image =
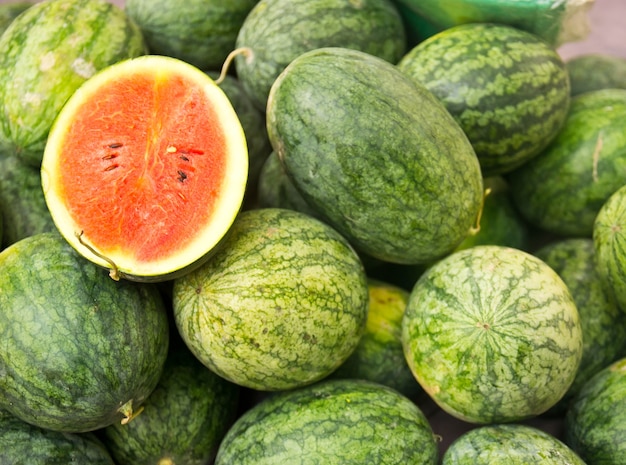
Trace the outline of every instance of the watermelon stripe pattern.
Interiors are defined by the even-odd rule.
[[[351,380],[332,380],[274,396],[257,405],[241,416],[229,431],[220,446],[215,465],[258,465],[308,463],[340,463],[344,465],[381,464],[413,464],[436,465],[438,452],[435,438],[425,416],[413,402],[392,389],[370,382]]]
[[[413,48],[398,62],[398,69],[425,86],[441,100],[467,134],[479,158],[485,177],[510,171],[536,155],[553,139],[565,120],[569,106],[570,96],[568,75],[563,62],[557,53],[537,37],[529,33],[502,25],[488,24],[470,24],[451,28],[433,36]]]
[[[267,208],[246,211],[240,214],[222,248],[204,265],[197,270],[174,280],[174,314],[179,331],[194,354],[208,367],[223,377],[235,383],[260,390],[281,390],[311,383],[327,375],[341,364],[355,348],[366,324],[368,293],[366,276],[360,260],[347,241],[329,226],[303,214],[288,210]]]
[[[424,389],[447,412],[466,421],[477,423],[493,423],[519,420],[543,413],[560,399],[572,383],[582,355],[582,332],[576,307],[567,287],[558,275],[541,260],[522,251],[501,246],[476,246],[450,255],[428,269],[413,288],[403,320],[402,341],[409,366]]]
[[[4,51],[0,58],[0,119],[2,126],[0,133],[0,144],[7,149],[20,152],[22,157],[36,166],[40,163],[48,132],[57,114],[65,102],[82,83],[100,69],[119,61],[147,53],[141,30],[125,14],[123,10],[106,0],[48,0],[34,5],[13,21],[0,40],[0,49]]]

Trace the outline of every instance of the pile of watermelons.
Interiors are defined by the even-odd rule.
[[[48,0],[0,4],[0,464],[400,464],[619,464],[626,452],[626,58],[591,54],[564,62],[556,47],[573,38],[592,1],[515,2],[415,0],[189,0],[181,1],[127,0],[123,7],[105,0]],[[143,262],[161,266],[153,274],[138,269],[141,258],[119,263],[146,243]],[[198,232],[216,242],[207,253],[189,238]],[[213,113],[194,111],[208,101]]]

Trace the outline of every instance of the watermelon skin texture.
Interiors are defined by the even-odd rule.
[[[459,419],[476,424],[511,422],[533,417],[545,412],[562,398],[573,381],[582,356],[582,329],[575,303],[566,285],[556,272],[538,258],[517,249],[494,245],[473,247],[452,254],[433,265],[422,275],[412,290],[402,324],[402,341],[408,364],[421,386],[443,410]]]
[[[611,194],[621,187],[626,176],[626,139],[623,128],[623,122],[626,117],[626,89],[605,89],[579,95],[571,99],[571,107],[564,126],[552,143],[541,154],[518,169],[510,173],[506,177],[511,189],[513,203],[524,218],[531,224],[545,231],[562,236],[591,237],[595,218],[599,210]]]
[[[83,82],[102,68],[122,60],[145,54],[147,50],[140,30],[119,7],[105,0],[49,0],[34,4],[11,23],[0,39],[0,49],[4,51],[0,58],[0,145],[9,149],[21,158],[36,166],[40,164],[48,133],[56,116],[66,101]]]
[[[302,54],[291,63],[273,84],[268,103],[267,122],[270,141],[293,183],[307,203],[346,238],[360,252],[380,260],[396,263],[412,264],[429,262],[450,253],[465,237],[475,222],[482,200],[483,185],[478,160],[465,134],[439,101],[425,88],[419,86],[390,63],[361,51],[332,47],[319,49]]]
[[[16,0],[14,1],[9,1],[8,3],[4,3],[0,5],[0,36],[17,16],[23,12],[28,8],[34,4],[34,1],[22,1]]]
[[[193,465],[205,465],[213,460],[220,441],[234,420],[239,400],[239,387],[219,377],[201,364],[176,337],[170,350],[158,385],[143,404],[142,413],[125,425],[116,422],[103,430],[103,442],[117,462],[123,464],[152,464],[167,463]]]
[[[626,89],[626,58],[617,56],[599,53],[592,53],[574,57],[565,62],[570,81],[570,90],[572,97],[590,91],[614,88]]]
[[[290,389],[312,383],[330,374],[354,351],[366,325],[368,296],[367,280],[363,266],[358,256],[346,240],[330,226],[304,214],[290,210],[265,208],[244,211],[237,217],[222,247],[200,268],[175,280],[173,288],[173,308],[177,328],[190,350],[211,370],[232,382],[255,390],[270,391]]]
[[[622,358],[607,366],[590,379],[577,394],[565,415],[564,428],[564,442],[580,455],[587,465],[614,464],[622,463],[626,454],[626,359]]]
[[[596,269],[606,290],[617,303],[618,307],[626,313],[626,271],[624,267],[624,255],[626,247],[626,186],[622,186],[613,193],[602,206],[595,219],[592,234],[596,256]]]
[[[581,457],[560,440],[546,432],[531,426],[520,424],[499,424],[478,427],[465,433],[454,441],[445,452],[442,459],[442,465],[535,465],[539,462],[543,465],[585,465]]]
[[[249,96],[258,108],[265,110],[268,96],[273,82],[289,63],[302,53],[322,47],[343,47],[363,51],[395,64],[406,51],[406,38],[403,20],[394,4],[388,0],[363,0],[356,2],[348,0],[260,0],[252,10],[240,28],[236,42],[236,48],[249,51],[237,55],[235,59],[236,72]]]
[[[363,380],[327,380],[307,387],[277,394],[254,406],[240,417],[229,431],[220,446],[214,465],[264,465],[340,463],[346,465],[376,464],[381,465],[412,464],[437,465],[438,451],[435,436],[424,414],[412,401],[388,387]]]
[[[404,73],[424,86],[441,100],[468,136],[478,156],[484,176],[492,176],[509,172],[538,155],[557,134],[566,118],[570,102],[569,80],[564,63],[556,51],[535,35],[506,25],[477,23],[457,26],[438,33],[415,46],[401,59],[397,66]]]
[[[55,431],[78,433],[95,430],[126,419],[137,409],[157,384],[168,351],[169,331],[167,315],[162,298],[155,287],[111,280],[104,270],[80,257],[58,233],[43,233],[23,239],[0,252],[0,266],[2,270],[0,301],[3,317],[0,323],[0,338],[12,344],[4,344],[0,350],[0,406],[26,422]]]
[[[576,304],[579,313],[583,335],[583,355],[574,380],[567,393],[557,405],[559,413],[563,413],[568,403],[586,381],[603,368],[617,359],[626,352],[626,314],[619,309],[616,302],[607,291],[596,268],[594,241],[590,238],[567,238],[553,241],[533,253],[556,271],[568,287]]]
[[[0,410],[0,463],[9,465],[40,465],[63,464],[88,465],[114,465],[114,461],[108,451],[96,436],[88,433],[78,434],[53,431],[37,427],[23,421],[4,410]]]

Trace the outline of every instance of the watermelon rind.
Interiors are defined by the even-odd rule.
[[[619,56],[606,53],[589,53],[573,57],[565,62],[570,81],[570,91],[572,96],[590,91],[613,88],[617,88],[626,89],[626,57]]]

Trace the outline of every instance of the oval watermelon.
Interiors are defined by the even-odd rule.
[[[174,280],[173,297],[174,316],[178,330],[193,353],[208,367],[231,382],[257,390],[284,390],[312,383],[330,374],[354,351],[365,327],[367,316],[368,288],[362,263],[347,241],[331,227],[307,215],[290,210],[265,208],[244,211],[237,218],[227,239],[214,256],[201,267]]]
[[[146,49],[141,31],[118,6],[105,0],[48,0],[36,3],[21,14],[12,22],[0,38],[0,94],[0,145],[8,148],[18,156],[36,166],[40,165],[48,133],[59,111],[78,87],[99,70],[119,61],[144,54]]]
[[[476,152],[484,176],[492,176],[509,172],[538,155],[557,134],[566,119],[570,102],[569,80],[563,61],[555,50],[535,35],[504,24],[482,23],[471,23],[450,28],[432,36],[415,46],[396,65],[402,72],[427,88],[441,101],[466,133]]]
[[[582,330],[575,303],[566,285],[556,272],[540,259],[520,250],[502,246],[486,245],[457,251],[431,266],[418,281],[411,292],[402,325],[402,341],[408,364],[422,387],[443,410],[455,417],[468,422],[482,424],[515,421],[536,416],[548,410],[562,398],[574,380],[582,355]]]
[[[110,269],[112,277],[149,281],[163,281],[198,266],[224,237],[241,207],[247,182],[248,158],[245,135],[239,119],[228,97],[207,74],[180,60],[163,56],[149,55],[116,63],[93,76],[74,93],[60,112],[49,135],[41,166],[44,195],[54,221],[62,235],[82,255],[97,264]]]
[[[308,204],[363,253],[384,261],[410,264],[428,262],[446,255],[463,240],[475,222],[482,200],[483,183],[477,158],[464,133],[445,108],[429,91],[415,83],[390,63],[361,51],[335,47],[318,49],[299,55],[281,74],[272,87],[268,103],[267,122],[270,141],[293,183]]]
[[[0,339],[7,342],[0,347],[0,406],[25,421],[50,430],[68,432],[82,432],[96,430],[117,421],[129,421],[158,382],[168,350],[169,325],[164,303],[155,287],[147,284],[113,281],[98,267],[79,256],[57,232],[39,234],[22,239],[0,252],[0,290],[0,307],[2,311],[0,322]]]
[[[329,380],[303,388],[277,394],[256,405],[239,417],[220,445],[215,465],[264,465],[338,463],[345,465],[377,464],[382,465],[409,464],[436,465],[438,457],[437,443],[431,427],[423,413],[412,401],[386,386],[360,380]]]

